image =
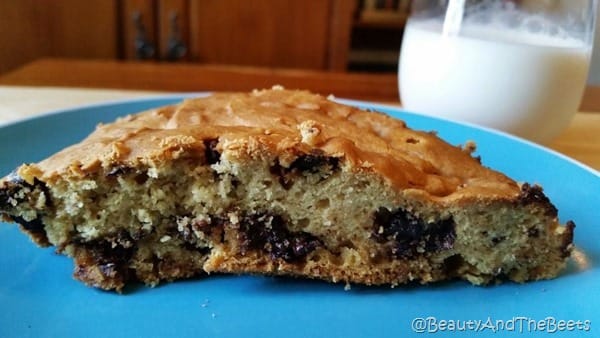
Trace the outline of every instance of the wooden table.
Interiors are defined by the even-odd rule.
[[[332,93],[338,97],[366,100],[400,105],[397,90],[397,77],[393,74],[376,74],[342,73],[208,65],[143,63],[108,61],[95,61],[52,59],[42,59],[11,72],[0,76],[0,124],[53,109],[59,109],[80,104],[143,96],[164,92],[213,91],[246,91],[256,88],[263,88],[278,84],[291,88],[302,88],[325,94]],[[600,171],[600,87],[587,87],[580,110],[576,115],[570,127],[548,146],[595,169]]]

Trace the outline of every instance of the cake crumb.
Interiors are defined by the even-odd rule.
[[[471,154],[475,152],[477,147],[475,142],[471,140],[468,140],[464,145],[462,148],[463,151],[468,154]]]
[[[302,142],[310,145],[315,146],[323,141],[323,137],[320,137],[322,127],[316,121],[310,120],[301,122],[297,127],[299,130],[302,138]]]

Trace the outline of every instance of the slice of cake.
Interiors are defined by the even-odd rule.
[[[356,109],[304,91],[290,91],[276,88],[249,93],[219,94],[124,117],[111,124],[100,125],[88,138],[38,163],[23,165],[0,181],[0,212],[5,220],[16,222],[40,246],[54,245],[57,251],[75,259],[74,277],[93,287],[121,290],[129,281],[141,281],[149,285],[212,272],[245,273],[299,276],[348,283],[396,285],[412,281],[426,283],[460,277],[478,285],[506,279],[521,282],[555,277],[564,267],[571,250],[574,224],[558,225],[557,211],[538,186],[519,184],[500,173],[485,168],[471,154],[474,145],[451,146],[431,133],[410,130],[403,122],[383,114]]]

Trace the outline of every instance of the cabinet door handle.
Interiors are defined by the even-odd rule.
[[[167,43],[167,50],[166,57],[168,61],[176,61],[183,58],[187,53],[187,47],[181,37],[181,33],[179,23],[179,16],[177,11],[172,11],[169,16],[170,26],[170,30],[169,37]]]
[[[142,14],[138,11],[134,11],[132,17],[136,32],[136,36],[134,41],[134,45],[136,54],[136,58],[142,60],[152,59],[155,54],[155,46],[147,36],[147,32],[142,20]]]

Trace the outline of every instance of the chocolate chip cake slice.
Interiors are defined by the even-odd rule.
[[[111,124],[100,125],[88,138],[38,163],[23,165],[0,181],[0,210],[5,220],[16,222],[40,246],[55,246],[57,251],[75,259],[74,277],[93,287],[121,290],[129,281],[141,281],[149,285],[213,272],[291,275],[348,283],[396,285],[413,281],[426,283],[460,277],[478,285],[506,279],[519,282],[556,277],[571,252],[574,223],[558,224],[557,211],[538,186],[519,184],[500,173],[484,168],[472,154],[473,146],[453,147],[431,133],[410,130],[403,122],[383,114],[356,109],[307,92],[276,88],[248,93],[222,93],[124,117]]]

